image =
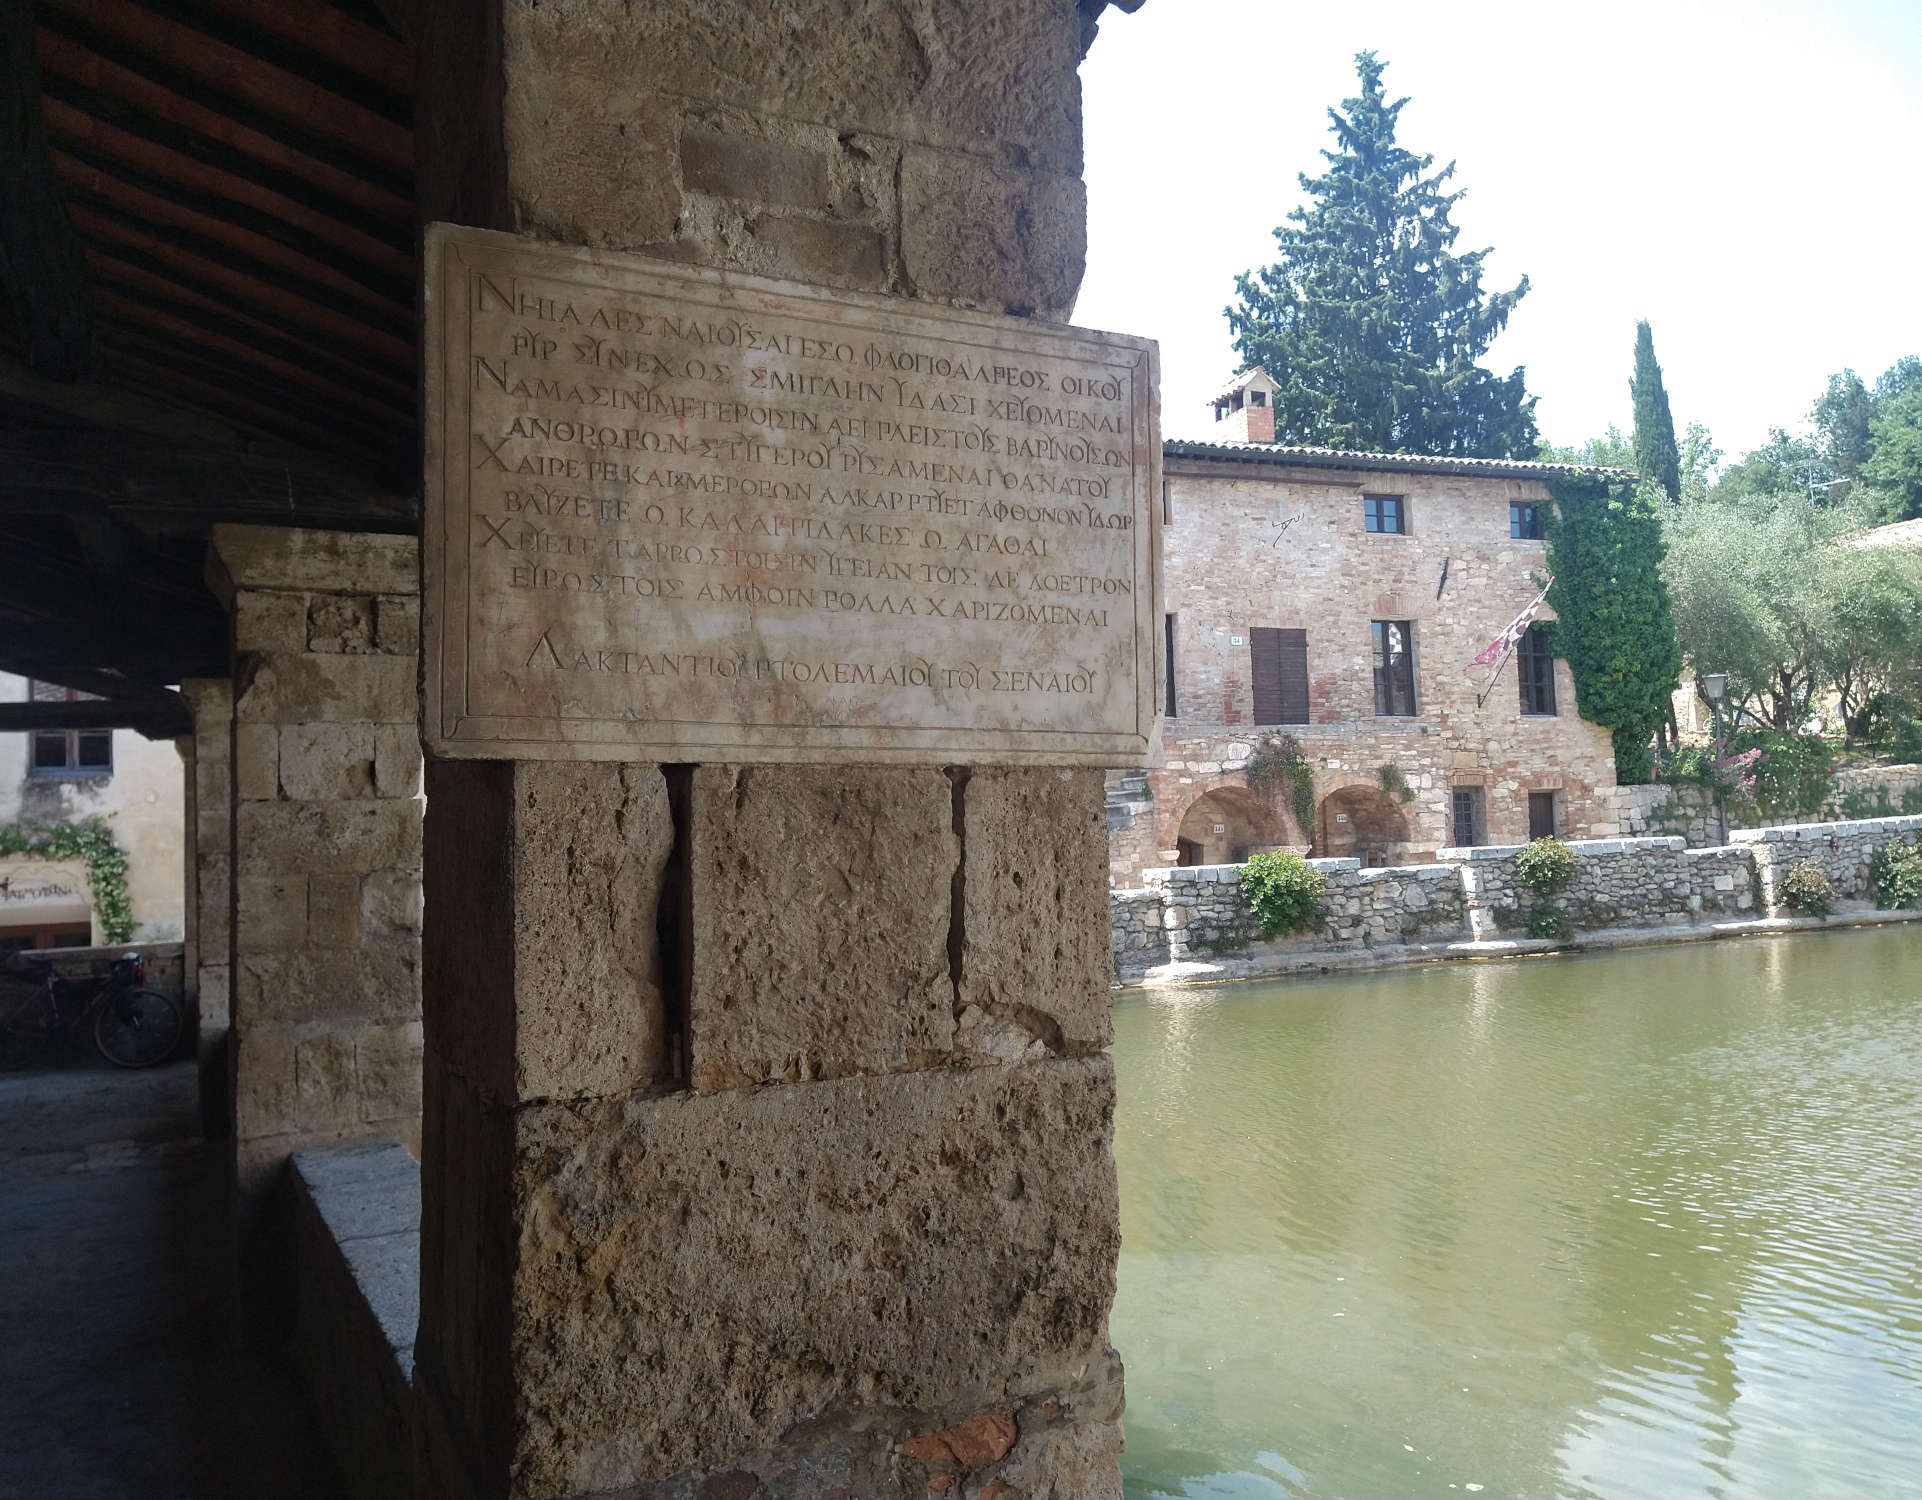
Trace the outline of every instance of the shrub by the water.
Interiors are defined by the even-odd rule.
[[[1802,915],[1825,916],[1832,912],[1835,898],[1833,887],[1821,866],[1813,860],[1804,860],[1793,864],[1783,878],[1780,890],[1782,899],[1789,909]]]
[[[1255,855],[1241,869],[1241,887],[1265,937],[1270,939],[1312,927],[1317,915],[1317,903],[1325,884],[1324,878],[1299,856],[1285,850]]]
[[[1886,909],[1922,908],[1922,847],[1895,839],[1874,853],[1870,865],[1871,879],[1878,907]]]
[[[1530,908],[1528,922],[1529,935],[1534,938],[1563,940],[1570,936],[1571,929],[1566,910],[1553,899],[1568,887],[1574,875],[1577,857],[1567,844],[1553,836],[1543,836],[1523,847],[1516,856],[1517,881],[1535,898]]]

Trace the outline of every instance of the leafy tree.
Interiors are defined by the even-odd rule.
[[[1699,501],[1705,498],[1714,480],[1715,471],[1724,456],[1722,450],[1714,446],[1710,433],[1702,423],[1691,421],[1687,425],[1680,447],[1681,498],[1685,501]]]
[[[1650,325],[1645,319],[1637,324],[1634,372],[1630,384],[1632,398],[1635,468],[1642,481],[1656,483],[1670,501],[1681,498],[1680,460],[1668,398],[1662,380],[1661,369],[1654,355]]]
[[[1877,381],[1874,412],[1869,419],[1870,452],[1861,469],[1862,479],[1873,491],[1877,519],[1886,522],[1922,517],[1922,360],[1912,355],[1900,361]]]
[[[1812,489],[1819,500],[1830,493],[1824,486],[1837,477],[1822,446],[1814,440],[1791,435],[1785,428],[1772,428],[1768,443],[1744,456],[1741,461],[1724,471],[1710,491],[1711,498],[1726,501],[1755,497],[1773,500],[1795,495],[1808,496]]]
[[[1673,518],[1666,569],[1679,636],[1694,672],[1726,671],[1736,715],[1784,732],[1798,729],[1809,720],[1824,689],[1834,688],[1846,723],[1859,734],[1867,702],[1884,691],[1912,699],[1922,648],[1922,587],[1912,559],[1898,550],[1851,548],[1841,542],[1864,523],[1861,507],[1811,505],[1805,493],[1767,501],[1751,495],[1681,506]]]
[[[1665,551],[1661,514],[1667,499],[1657,486],[1645,482],[1637,488],[1596,476],[1569,476],[1549,482],[1556,506],[1547,523],[1548,565],[1555,581],[1548,600],[1558,615],[1554,649],[1570,663],[1582,716],[1612,729],[1618,780],[1626,785],[1649,779],[1647,747],[1666,717],[1682,661],[1662,568]]]
[[[1825,448],[1828,463],[1838,476],[1855,479],[1870,456],[1871,444],[1870,422],[1876,411],[1876,402],[1863,382],[1851,368],[1829,377],[1827,389],[1813,409],[1812,418]]]
[[[1463,194],[1446,190],[1456,166],[1431,171],[1433,156],[1414,154],[1396,143],[1397,117],[1408,100],[1387,101],[1382,85],[1383,64],[1369,51],[1355,58],[1362,91],[1329,113],[1338,149],[1322,152],[1329,166],[1321,176],[1298,178],[1310,200],[1274,231],[1281,257],[1274,265],[1236,277],[1237,301],[1225,311],[1245,365],[1261,364],[1283,386],[1273,400],[1279,441],[1357,449],[1459,456],[1526,457],[1536,450],[1535,399],[1527,395],[1521,367],[1503,378],[1477,364],[1529,287],[1526,277],[1510,291],[1484,294],[1481,284],[1486,250],[1456,255],[1451,209]]]

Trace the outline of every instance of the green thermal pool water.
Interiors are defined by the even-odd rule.
[[[1519,962],[1447,965],[1358,977],[1124,997],[1115,1008],[1123,1242],[1112,1336],[1128,1367],[1125,1472],[1129,1497],[1432,1496],[1909,1497],[1922,1492],[1922,935],[1907,927]]]

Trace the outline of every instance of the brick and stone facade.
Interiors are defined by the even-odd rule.
[[[1452,792],[1473,791],[1479,843],[1513,843],[1530,836],[1530,793],[1551,797],[1556,831],[1565,837],[1606,837],[1619,831],[1609,731],[1581,719],[1567,663],[1553,663],[1555,713],[1523,712],[1517,661],[1511,660],[1479,703],[1488,673],[1469,664],[1534,597],[1547,577],[1545,542],[1511,536],[1511,504],[1546,508],[1552,465],[1336,453],[1259,444],[1171,442],[1165,446],[1164,586],[1173,664],[1163,664],[1164,697],[1173,696],[1164,736],[1166,764],[1146,777],[1110,777],[1111,875],[1118,886],[1134,886],[1149,867],[1233,861],[1261,848],[1287,846],[1378,865],[1421,861],[1455,841]],[[1306,723],[1264,724],[1257,718],[1252,654],[1255,629],[1306,631]],[[1283,795],[1269,797],[1249,790],[1245,768],[1266,737],[1293,735],[1315,768],[1315,817],[1303,828]],[[1373,622],[1409,622],[1412,636],[1414,712],[1400,717],[1377,714]],[[1365,496],[1396,497],[1404,532],[1370,532],[1363,521]],[[1384,792],[1383,766],[1403,787]]]

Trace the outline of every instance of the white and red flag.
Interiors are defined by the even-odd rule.
[[[1501,664],[1518,643],[1539,611],[1554,580],[1551,576],[1536,596],[1497,638],[1490,642],[1465,670],[1466,674],[1472,676],[1476,668],[1494,665],[1498,673]]]

